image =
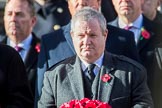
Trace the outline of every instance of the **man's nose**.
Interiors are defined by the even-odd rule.
[[[84,44],[90,44],[91,40],[91,38],[90,37],[86,35],[84,39]]]
[[[16,20],[16,14],[14,12],[11,16],[11,20],[14,21]]]

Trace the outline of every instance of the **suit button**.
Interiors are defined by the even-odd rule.
[[[57,7],[57,12],[59,13],[63,13],[63,8],[59,7],[58,9]]]
[[[56,30],[60,29],[60,25],[57,25],[57,24],[53,26],[53,29]]]

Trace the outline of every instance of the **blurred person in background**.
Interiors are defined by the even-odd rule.
[[[33,108],[34,104],[33,96],[28,82],[24,64],[20,56],[12,47],[5,45],[0,44],[0,108]]]
[[[3,19],[4,13],[5,0],[1,0],[3,1],[0,1],[0,43],[5,37],[5,32]]]
[[[6,34],[7,35],[3,41],[1,42],[4,44],[6,44],[14,48],[17,50],[21,57],[25,65],[26,70],[32,91],[32,92],[34,96],[35,90],[35,85],[37,66],[37,61],[38,57],[40,40],[36,37],[34,33],[32,33],[33,28],[36,22],[36,19],[34,5],[34,1],[32,0],[7,0],[6,3],[4,14],[4,22]]]
[[[33,31],[39,39],[40,37],[41,39],[41,36],[47,33],[57,30],[62,26],[66,25],[68,22],[69,24],[69,22],[71,18],[70,13],[68,9],[68,5],[66,0],[35,0],[35,4],[36,12],[37,21],[35,26],[33,30]]]
[[[113,20],[117,17],[117,14],[112,3],[112,0],[101,0],[101,11],[104,16],[105,17],[107,22],[109,22]]]
[[[160,13],[157,9],[160,4],[160,0],[144,0],[144,3],[142,5],[142,11],[144,15],[145,16],[149,19],[155,22],[156,23],[161,23],[162,25],[162,13]]]
[[[113,4],[118,14],[118,17],[113,21],[110,24],[117,27],[121,28],[126,29],[133,32],[135,37],[133,38],[135,39],[138,52],[141,62],[145,67],[147,69],[148,81],[148,85],[152,93],[155,108],[162,108],[162,84],[159,82],[162,82],[162,27],[161,23],[154,23],[156,22],[150,20],[143,15],[142,10],[142,6],[144,2],[144,0],[112,0],[113,2]]]
[[[162,12],[162,0],[160,0],[160,4],[158,8],[158,10],[161,14]]]

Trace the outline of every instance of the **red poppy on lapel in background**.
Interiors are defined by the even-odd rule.
[[[149,39],[150,38],[150,34],[143,26],[141,29],[141,35],[140,40],[143,40],[143,37],[145,39]]]
[[[40,50],[40,43],[37,43],[37,45],[35,47],[36,50],[39,54]]]

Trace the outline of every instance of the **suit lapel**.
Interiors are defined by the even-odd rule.
[[[147,43],[151,40],[152,37],[153,38],[155,33],[153,31],[153,26],[152,22],[151,24],[149,20],[144,17],[143,18],[143,26],[146,31],[150,34],[150,38],[149,39],[147,39],[143,38],[142,33],[140,36],[139,40],[137,44],[137,48],[140,53],[140,49],[141,51]]]
[[[104,102],[109,102],[111,96],[111,92],[113,87],[115,78],[113,74],[111,74],[115,71],[115,67],[114,65],[110,54],[106,54],[109,55],[104,57],[104,61],[103,66],[102,66],[100,71],[96,77],[94,81],[94,84],[92,86],[92,92],[95,94],[94,99],[98,99]],[[110,76],[110,80],[109,80],[106,82],[105,83],[102,79],[102,77],[106,74]],[[98,88],[98,90],[95,89]]]
[[[105,68],[107,67],[102,66],[100,73],[101,73],[100,76],[99,81],[99,85],[98,89],[99,87],[98,94],[98,99],[103,101],[104,102],[109,102],[111,94],[111,93],[113,86],[115,78],[110,72],[115,69],[110,70],[112,69]],[[110,80],[106,82],[102,81],[102,76],[106,74],[108,75],[112,78]]]
[[[106,53],[108,55],[104,57],[104,63],[103,63],[104,65],[102,66],[100,71],[95,78],[94,81],[92,85],[92,93],[94,94],[93,99],[98,99],[104,102],[109,102],[111,95],[112,89],[114,84],[115,78],[113,74],[113,73],[115,70],[115,63],[114,63],[110,54]],[[80,70],[82,70],[80,66],[80,61],[78,57],[76,57],[76,61],[74,65],[72,65],[73,69],[68,74],[68,76],[70,81],[71,87],[72,85],[72,90],[76,99],[83,99],[81,98],[85,97],[84,90],[83,77],[82,73],[84,73]],[[106,74],[108,74],[111,78],[108,82],[104,82],[101,77]]]
[[[37,64],[38,54],[38,53],[36,49],[35,48],[37,44],[38,42],[39,44],[39,39],[37,39],[32,33],[33,36],[31,44],[28,52],[26,57],[24,61],[25,66],[27,70],[27,73],[29,69],[30,71],[30,67],[32,67],[36,62]]]
[[[119,27],[118,22],[119,18],[118,20],[118,16],[115,20],[107,24],[113,25],[111,26]]]
[[[69,25],[64,26],[64,33],[65,39],[66,39],[68,44],[75,55],[75,52],[72,40],[70,33],[71,27],[71,23],[67,24]]]
[[[83,77],[82,73],[84,73],[80,70],[82,70],[80,66],[80,61],[78,57],[76,57],[76,61],[74,65],[71,67],[73,67],[72,71],[68,73],[68,75],[72,88],[72,90],[76,99],[81,99],[85,96],[84,92]]]
[[[2,42],[0,43],[5,44],[9,45],[9,42],[7,36],[5,34],[4,38],[5,37],[2,41]]]

